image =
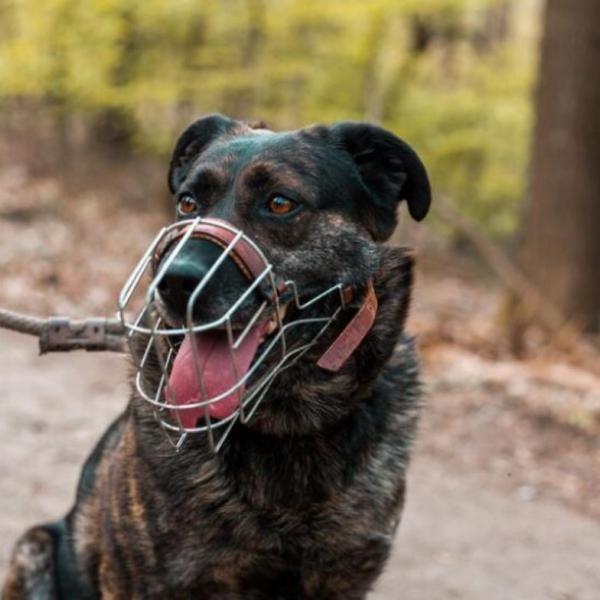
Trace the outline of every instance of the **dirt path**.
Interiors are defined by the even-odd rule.
[[[431,446],[424,442],[410,473],[408,502],[395,553],[372,599],[382,600],[595,600],[600,597],[600,524],[563,507],[529,496],[526,489],[516,494],[490,484],[489,473],[476,469],[469,471],[437,454],[425,450]],[[26,526],[61,515],[69,506],[82,461],[108,422],[122,408],[127,392],[124,361],[115,355],[81,354],[37,357],[35,343],[29,338],[0,331],[0,399],[3,415],[0,425],[2,456],[0,463],[0,575],[4,570],[10,549],[16,537]],[[423,436],[433,435],[431,428],[424,427]],[[68,386],[70,397],[63,397],[62,390]]]

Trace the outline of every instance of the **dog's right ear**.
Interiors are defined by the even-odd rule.
[[[421,160],[412,147],[392,133],[380,127],[368,123],[347,121],[335,124],[330,129],[336,141],[350,156],[361,180],[370,197],[364,208],[370,230],[375,240],[384,241],[390,237],[397,223],[397,207],[402,200],[407,202],[410,215],[419,222],[427,215],[431,202],[431,188],[427,172]]]
[[[171,158],[168,176],[168,184],[171,192],[175,193],[185,178],[194,160],[211,141],[223,134],[240,128],[241,122],[230,119],[222,115],[214,114],[199,119],[190,125],[181,135],[176,144]]]

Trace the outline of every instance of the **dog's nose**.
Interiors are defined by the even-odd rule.
[[[248,287],[249,282],[231,257],[223,255],[223,249],[212,241],[201,239],[189,239],[174,258],[158,285],[160,295],[169,308],[182,318],[186,318],[188,305],[193,295],[193,315],[195,319],[214,319],[220,317],[225,311],[226,307],[231,306]],[[166,254],[162,260],[166,260],[170,255]],[[202,283],[202,289],[197,289]]]

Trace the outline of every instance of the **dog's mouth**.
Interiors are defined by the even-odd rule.
[[[200,420],[210,416],[210,421],[220,421],[232,417],[240,408],[244,400],[247,388],[256,378],[252,372],[256,357],[267,351],[282,326],[287,312],[287,306],[283,306],[268,319],[264,319],[251,327],[222,327],[196,333],[186,333],[173,362],[165,392],[168,403],[177,407],[171,409],[172,416],[185,428],[195,428]]]

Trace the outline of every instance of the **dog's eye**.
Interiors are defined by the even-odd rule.
[[[192,215],[197,211],[199,207],[197,202],[190,194],[185,194],[178,200],[177,205],[177,209],[179,214],[186,216]]]
[[[295,202],[285,197],[280,195],[276,195],[269,200],[267,204],[267,208],[270,213],[277,215],[284,215],[290,213],[299,205]]]

